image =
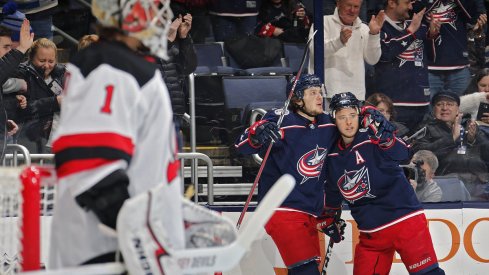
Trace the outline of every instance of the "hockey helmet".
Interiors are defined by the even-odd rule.
[[[139,39],[144,45],[150,49],[151,53],[167,60],[167,35],[173,15],[169,6],[171,0],[92,0],[92,13],[98,20],[101,25],[107,27],[112,27],[120,29],[128,35]]]
[[[313,74],[303,74],[305,75],[301,75],[295,87],[293,95],[299,99],[303,99],[304,95],[304,90],[305,90],[312,87],[322,87],[322,83],[320,79],[320,78]],[[289,82],[287,86],[287,92],[286,96],[288,97],[293,85],[296,78],[295,75]]]
[[[332,119],[333,117],[334,120],[336,111],[337,111],[344,108],[356,108],[358,115],[360,112],[360,101],[350,92],[345,92],[343,93],[335,94],[332,98],[329,107],[330,112]]]

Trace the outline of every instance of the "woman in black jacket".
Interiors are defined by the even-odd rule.
[[[19,144],[26,146],[31,153],[48,153],[46,145],[53,126],[53,117],[58,115],[60,109],[61,93],[64,82],[65,68],[63,65],[57,64],[57,47],[52,41],[45,38],[42,38],[35,41],[30,50],[29,55],[29,62],[19,65],[18,77],[25,79],[27,83],[27,92],[25,95],[27,99],[27,108],[23,110],[18,110],[18,116],[20,120],[20,130],[17,137]]]
[[[182,15],[177,13],[179,11],[174,11],[176,18],[173,20],[168,33],[168,60],[158,59],[160,69],[169,93],[174,116],[174,120],[177,130],[179,142],[179,149],[183,146],[183,142],[180,131],[182,123],[183,116],[187,111],[187,96],[185,93],[185,83],[186,77],[196,69],[197,65],[197,58],[189,32],[192,25],[192,16],[188,13]]]

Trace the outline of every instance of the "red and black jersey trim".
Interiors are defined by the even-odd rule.
[[[92,134],[80,134],[63,136],[54,142],[53,147],[53,151],[55,154],[55,160],[58,177],[63,177],[72,174],[95,168],[118,160],[124,160],[129,164],[132,158],[134,146],[130,138],[114,133],[94,133]]]

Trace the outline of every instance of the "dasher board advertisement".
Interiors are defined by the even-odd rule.
[[[489,267],[489,219],[489,205],[483,204],[482,208],[459,208],[449,209],[454,204],[445,204],[451,206],[440,209],[426,209],[425,214],[429,222],[429,227],[440,266],[447,275],[487,274]],[[222,273],[226,275],[252,275],[256,274],[271,275],[283,275],[287,274],[285,267],[271,237],[262,230],[261,238],[255,240],[252,246],[252,250],[244,257],[239,266],[228,272]],[[349,210],[344,210],[341,217],[348,222],[345,234],[345,240],[334,246],[328,268],[328,274],[335,274],[344,275],[353,274],[354,247],[358,242],[358,230]],[[407,270],[396,253],[390,275],[408,275]],[[321,249],[322,255],[320,259],[324,259],[324,249],[329,239],[321,233]],[[235,221],[238,217],[240,212],[222,212]],[[251,217],[254,213],[248,213]]]

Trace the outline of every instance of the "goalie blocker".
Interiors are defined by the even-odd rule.
[[[213,211],[182,198],[182,202],[185,230],[185,249],[179,249],[171,246],[169,241],[164,218],[158,210],[164,207],[162,185],[154,188],[148,192],[127,200],[119,212],[117,223],[119,245],[128,270],[130,274],[193,274],[205,272],[226,271],[237,265],[246,252],[257,235],[272,215],[274,211],[285,199],[294,187],[295,181],[291,175],[284,175],[279,179],[261,202],[251,218],[245,225],[238,235],[234,225],[229,219]]]

